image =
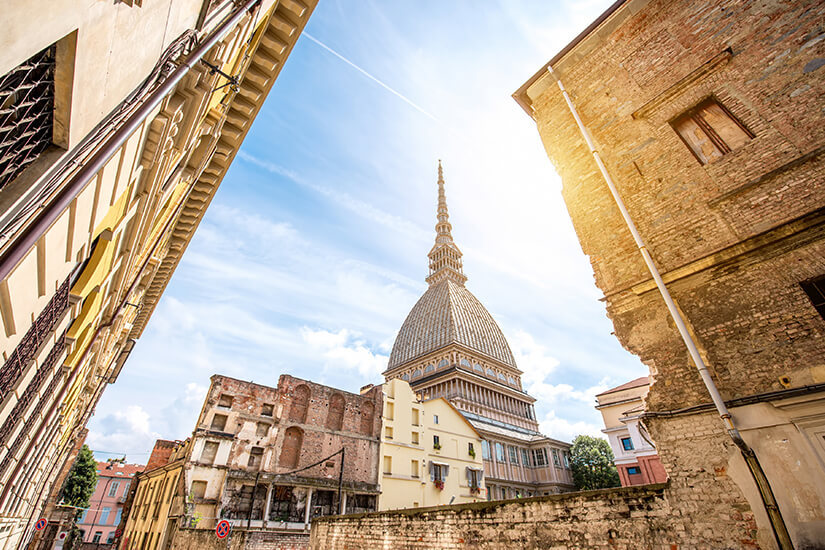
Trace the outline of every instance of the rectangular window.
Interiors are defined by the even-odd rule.
[[[526,467],[530,467],[530,463],[528,450],[524,448],[521,448],[521,450],[522,464]]]
[[[192,480],[191,492],[192,496],[197,499],[201,499],[205,498],[206,488],[207,490],[207,481],[201,480]]]
[[[541,448],[532,450],[533,460],[533,464],[537,467],[541,467],[549,465],[548,464],[546,450],[547,449]]]
[[[387,402],[385,410],[385,418],[389,420],[393,420],[394,418],[394,403]]]
[[[92,541],[94,543],[98,543],[100,540],[102,536],[102,531],[96,531],[94,534]]]
[[[414,446],[419,444],[419,434],[417,431],[413,431],[412,433],[411,431],[411,442]]]
[[[468,453],[471,457],[475,457],[475,455],[476,451],[475,451],[473,442],[468,442]]]
[[[561,467],[561,466],[557,449],[553,449],[551,450],[553,459],[553,463],[556,468]]]
[[[517,451],[516,447],[512,446],[508,446],[509,457],[509,461],[511,464],[518,465],[519,463],[518,451]]]
[[[634,450],[634,446],[633,445],[632,440],[629,436],[625,438],[621,438],[620,441],[622,445],[622,447],[625,451],[629,451]]]
[[[495,444],[496,458],[497,462],[501,463],[505,463],[506,462],[505,457],[504,446],[500,443],[496,442]]]
[[[411,460],[411,477],[415,478],[419,478],[419,464],[418,460]]]
[[[490,443],[486,440],[482,440],[482,458],[486,460],[491,460],[492,458],[491,454]]]
[[[262,462],[263,453],[264,449],[261,447],[253,447],[250,449],[250,453],[248,461],[248,469],[256,470],[260,469]]]
[[[438,435],[434,435],[433,438],[433,448],[437,450],[441,449],[440,438]]]
[[[709,98],[698,105],[671,121],[671,125],[683,141],[701,164],[707,164],[740,147],[755,136],[721,104],[714,98]]]
[[[434,424],[439,424],[439,419],[438,415],[433,415],[433,418]]]
[[[102,510],[98,524],[101,525],[107,525],[108,523],[109,516],[111,509],[110,507],[104,507]]]
[[[392,440],[393,438],[393,434],[394,432],[392,427],[388,426],[386,427],[385,428],[385,439]]]
[[[221,414],[214,414],[211,425],[211,430],[223,432],[225,429],[227,421],[228,416]]]
[[[207,441],[204,445],[202,453],[201,452],[200,462],[206,464],[213,464],[219,447],[219,442]]]
[[[122,513],[122,508],[118,507],[115,518],[114,525],[120,525],[121,521]]]
[[[55,100],[55,69],[57,45],[53,44],[12,69],[0,78],[0,188],[17,178],[25,168],[49,148],[53,140]]]
[[[413,408],[411,412],[412,412],[411,422],[413,426],[418,426],[419,424],[419,410],[415,408]]]
[[[115,535],[115,531],[110,531],[107,538],[106,544],[110,544],[113,542]]]
[[[448,475],[449,471],[449,466],[432,462],[430,462],[430,467],[431,481],[443,483],[446,479]]]
[[[107,495],[109,497],[116,497],[118,489],[119,489],[120,483],[119,481],[114,481],[110,484],[109,489]]]
[[[641,473],[640,469],[637,467],[628,467],[626,472],[630,475],[640,475]]]
[[[383,473],[386,475],[391,475],[392,473],[392,457],[390,456],[384,456],[383,463],[384,468]]]
[[[86,522],[87,517],[88,513],[88,509],[85,509],[82,513],[82,514],[79,520],[78,521],[79,524],[85,524]]]
[[[481,487],[481,480],[482,474],[481,470],[473,469],[469,467],[467,471],[468,475],[468,482],[471,492],[477,492]]]
[[[224,409],[231,409],[233,401],[233,396],[225,394],[221,394],[218,401],[217,407]]]
[[[125,498],[128,494],[130,486],[130,481],[126,481],[124,485],[122,496],[123,497]]]
[[[264,404],[262,405],[261,416],[273,417],[274,405],[272,404]]]
[[[825,319],[825,277],[819,277],[799,284],[808,297],[814,307],[823,319]]]
[[[562,452],[564,467],[568,469],[570,468],[569,452],[565,451]]]
[[[266,437],[268,433],[269,429],[269,424],[262,422],[258,422],[256,425],[256,437]]]

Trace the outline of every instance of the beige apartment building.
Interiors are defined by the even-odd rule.
[[[645,410],[644,399],[649,389],[649,376],[644,376],[608,390],[597,395],[597,409],[601,413],[605,427],[602,431],[607,437],[614,455],[614,462],[619,474],[622,486],[639,485],[651,483],[664,483],[667,479],[667,475],[657,453],[655,445],[642,420],[642,416]]]
[[[569,464],[569,444],[540,434],[534,410],[535,399],[524,391],[521,384],[521,375],[505,337],[490,313],[465,286],[461,252],[453,240],[446,200],[442,167],[439,161],[438,176],[438,202],[435,244],[429,253],[429,288],[414,306],[399,330],[384,375],[387,380],[398,378],[407,382],[424,401],[441,397],[447,399],[472,425],[482,436],[482,455],[488,500],[560,493],[574,489]]]
[[[487,498],[484,485],[481,452],[482,437],[472,425],[451,403],[442,397],[422,401],[405,380],[393,379],[383,385],[384,405],[383,428],[380,453],[382,460],[381,491],[378,508],[382,510],[475,502]]]
[[[43,507],[65,469],[66,460],[107,384],[113,384],[145,327],[205,211],[313,9],[316,0],[131,0],[83,3],[76,0],[33,0],[4,3],[0,39],[0,352],[4,360],[0,369],[0,549],[15,548],[31,539],[35,520],[50,513]]]

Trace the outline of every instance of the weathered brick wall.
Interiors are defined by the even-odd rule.
[[[178,529],[175,533],[169,550],[306,550],[309,546],[309,533],[302,533],[271,531],[247,531],[239,529],[234,530],[228,539],[218,539],[213,530],[197,529]]]
[[[771,0],[764,3],[728,0],[642,2],[600,31],[601,39],[584,43],[556,66],[660,270],[670,274],[672,294],[690,322],[725,398],[782,389],[778,378],[788,374],[794,387],[813,383],[809,368],[825,354],[825,327],[797,283],[825,272],[821,244],[821,215],[786,226],[782,225],[825,208],[823,153],[825,130],[820,117],[825,105],[825,44],[821,23],[825,14],[825,3]],[[563,194],[585,253],[590,256],[598,285],[607,297],[608,310],[623,344],[650,365],[656,377],[648,402],[653,409],[671,409],[708,401],[708,396],[692,366],[657,294],[635,286],[650,280],[640,256],[556,86],[551,84],[533,103],[537,124],[546,148],[564,183]],[[669,124],[672,119],[712,94],[756,136],[744,146],[707,165],[700,164]],[[693,275],[673,271],[700,260]]]
[[[725,517],[687,516],[691,503],[684,507],[677,506],[665,484],[548,496],[517,500],[487,502],[430,508],[392,511],[348,516],[321,518],[312,521],[311,548],[316,550],[384,548],[411,550],[416,549],[504,549],[589,548],[671,550],[679,548],[755,548],[753,522],[748,513],[732,509]]]

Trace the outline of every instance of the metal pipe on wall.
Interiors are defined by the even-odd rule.
[[[585,142],[605,181],[627,227],[630,232],[666,306],[712,400],[717,411],[725,426],[729,436],[740,451],[752,475],[763,502],[780,550],[793,550],[793,544],[773,493],[767,478],[753,451],[742,438],[723,399],[716,386],[703,359],[648,250],[593,142],[590,135],[564,85],[553,69],[552,64],[547,66],[548,73],[557,83],[559,88]]]

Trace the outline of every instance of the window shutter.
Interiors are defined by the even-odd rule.
[[[435,481],[435,466],[432,461],[430,461],[429,466],[429,470],[431,481]]]
[[[466,477],[468,481],[472,481],[472,475],[470,467],[465,467]]]
[[[446,480],[449,474],[449,466],[442,466],[442,480]]]

